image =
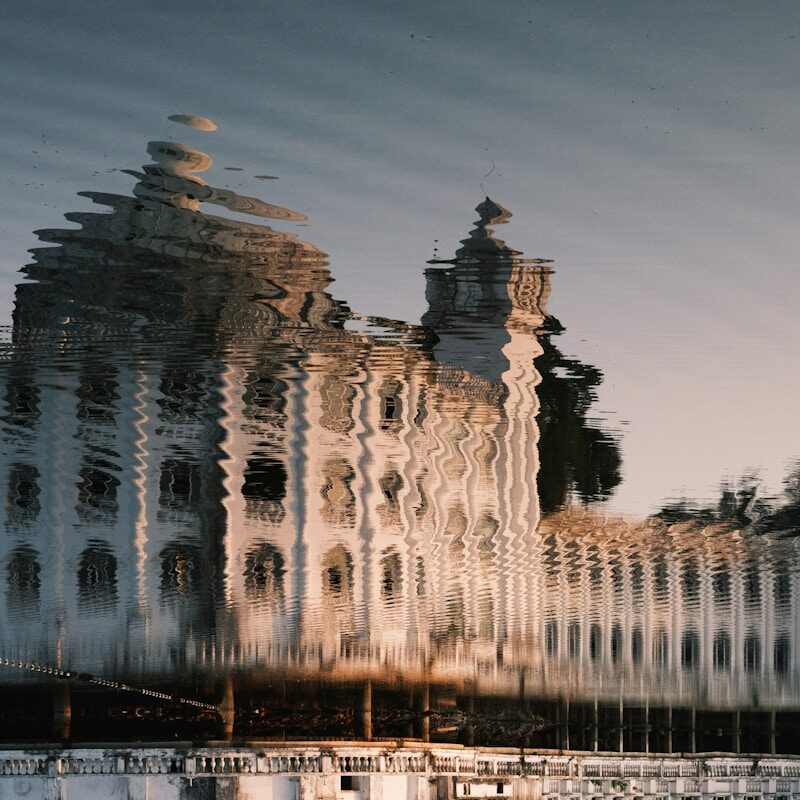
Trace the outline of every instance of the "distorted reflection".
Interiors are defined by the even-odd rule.
[[[139,681],[187,682],[233,674],[239,695],[274,707],[292,679],[295,713],[242,712],[246,733],[299,736],[325,716],[325,731],[359,733],[350,690],[373,684],[382,692],[363,735],[414,735],[567,744],[593,749],[615,746],[679,748],[682,728],[673,708],[698,714],[790,711],[799,707],[797,550],[798,478],[789,478],[785,503],[759,503],[749,486],[726,489],[717,509],[692,509],[677,502],[648,520],[610,517],[601,504],[620,482],[621,462],[617,439],[589,415],[602,372],[560,351],[556,343],[564,327],[548,310],[553,270],[547,261],[527,259],[493,235],[512,214],[488,198],[477,207],[478,219],[452,260],[432,262],[425,272],[427,310],[420,326],[355,314],[327,291],[332,280],[324,253],[289,232],[205,213],[204,202],[265,218],[296,222],[304,215],[204,183],[210,156],[173,142],[151,142],[132,197],[85,192],[108,211],[67,213],[75,228],[37,232],[42,242],[17,290],[12,343],[2,366],[2,465],[6,594],[0,638],[3,655]],[[323,683],[328,710],[318,708]],[[631,722],[645,708],[648,721]]]

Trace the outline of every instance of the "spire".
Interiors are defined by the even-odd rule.
[[[479,215],[479,219],[474,222],[476,227],[471,230],[467,238],[461,240],[462,247],[456,251],[456,260],[460,261],[484,258],[488,256],[504,256],[511,258],[522,254],[506,246],[505,242],[494,237],[489,225],[504,224],[512,217],[511,212],[487,197],[474,209]]]

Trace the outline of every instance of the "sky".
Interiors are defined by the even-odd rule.
[[[4,7],[0,38],[0,160],[5,190],[0,198],[0,324],[9,324],[15,283],[39,228],[64,226],[63,213],[90,207],[77,191],[130,192],[133,180],[117,170],[145,164],[147,141],[173,138],[213,155],[208,182],[305,212],[310,223],[295,231],[330,255],[335,294],[359,312],[417,321],[425,310],[423,268],[434,253],[448,258],[473,224],[475,206],[487,194],[514,213],[497,235],[528,256],[556,260],[550,311],[567,327],[559,348],[601,369],[606,377],[592,414],[622,441],[624,481],[608,505],[622,513],[647,513],[669,497],[711,498],[722,479],[756,471],[773,491],[800,456],[800,378],[796,220],[800,211],[800,6],[795,2],[497,2],[277,2],[251,1],[181,4],[36,0]],[[214,134],[191,130],[166,120],[178,113],[208,115],[220,127]]]

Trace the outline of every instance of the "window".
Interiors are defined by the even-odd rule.
[[[397,599],[402,592],[402,568],[400,556],[393,547],[385,551],[380,563],[381,577],[381,594],[384,601],[390,603]]]
[[[596,661],[602,657],[602,631],[600,625],[596,623],[591,625],[590,631],[589,648],[589,653],[591,660]]]
[[[653,636],[653,657],[654,663],[658,666],[663,667],[667,665],[669,658],[669,643],[666,631],[662,630],[657,630]]]
[[[744,585],[744,598],[746,603],[751,606],[755,606],[760,603],[761,595],[761,591],[760,576],[757,569],[753,567],[745,572]]]
[[[715,633],[713,644],[713,650],[712,655],[714,668],[720,670],[724,670],[728,669],[730,665],[731,643],[729,633],[722,631]]]
[[[694,667],[697,663],[699,659],[699,639],[698,634],[694,631],[688,631],[684,633],[681,644],[681,663],[684,667],[689,668]]]
[[[117,491],[121,481],[109,471],[118,469],[105,461],[90,462],[86,460],[79,471],[77,485],[77,500],[76,509],[82,521],[88,523],[108,522],[109,518],[115,516],[118,510]]]
[[[760,639],[754,634],[750,634],[745,638],[744,645],[744,667],[747,672],[755,672],[759,670],[761,657],[761,648]]]
[[[40,474],[36,466],[20,463],[13,463],[9,471],[6,501],[6,512],[9,524],[28,524],[34,522],[40,511],[40,491],[39,484]]]
[[[730,601],[730,574],[726,571],[720,571],[713,574],[712,583],[713,594],[715,603],[720,604],[724,604]]]
[[[109,610],[113,610],[117,601],[117,582],[116,578],[117,560],[109,547],[105,542],[95,540],[90,542],[88,547],[84,550],[79,559],[77,575],[79,608],[85,613],[102,613]]]
[[[248,516],[265,519],[274,524],[280,523],[286,514],[283,504],[286,494],[288,478],[286,467],[281,460],[265,455],[252,455],[247,461],[242,490]]]
[[[161,467],[159,487],[160,491],[159,502],[162,507],[183,511],[189,511],[197,504],[200,494],[200,471],[199,464],[184,460],[168,458],[163,460]]]
[[[784,568],[777,569],[774,577],[773,588],[774,601],[776,608],[787,608],[791,600],[791,584],[789,572]]]
[[[352,484],[355,479],[355,472],[348,462],[343,458],[333,458],[326,461],[323,473],[324,482],[321,492],[323,500],[322,516],[327,525],[333,527],[353,527],[355,523],[356,511],[356,499],[352,489]]]
[[[700,581],[697,565],[694,560],[688,560],[684,566],[682,577],[682,582],[683,594],[685,602],[689,603],[697,601],[699,595]]]
[[[41,581],[40,576],[40,566],[37,552],[28,546],[20,546],[11,552],[6,568],[6,576],[7,584],[6,599],[9,612],[16,615],[28,613],[35,610],[39,602]]]
[[[353,776],[349,775],[342,775],[340,778],[340,789],[343,791],[354,791],[354,785]]]
[[[558,624],[554,621],[549,621],[545,627],[545,651],[548,656],[555,656],[558,652]]]
[[[328,375],[324,378],[320,389],[322,413],[319,424],[332,432],[344,434],[349,433],[354,426],[353,413],[353,408],[356,391],[354,387],[337,375]]]
[[[622,657],[623,643],[623,634],[622,629],[619,623],[615,623],[612,628],[610,645],[612,662],[616,663],[620,661]]]
[[[200,588],[203,560],[200,548],[196,545],[186,541],[175,541],[164,547],[159,554],[161,566],[160,592],[162,602],[199,596]]]
[[[270,543],[262,542],[249,550],[245,556],[244,573],[244,580],[245,590],[249,598],[281,605],[284,599],[284,586],[285,564],[283,556],[279,549]]]
[[[785,674],[789,672],[790,662],[790,643],[787,636],[781,636],[774,641],[773,663],[775,672],[781,674]]]
[[[661,600],[666,599],[669,593],[669,573],[666,559],[663,555],[659,555],[654,561],[652,569],[653,579],[653,590],[656,599]]]
[[[568,645],[568,654],[571,659],[577,659],[580,657],[581,649],[581,637],[580,624],[577,622],[573,622],[569,624],[567,633]]]
[[[637,664],[642,661],[644,645],[643,642],[643,635],[641,629],[637,628],[632,631],[631,638],[631,653],[632,661]]]

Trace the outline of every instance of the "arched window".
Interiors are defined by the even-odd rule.
[[[729,634],[724,631],[719,631],[714,635],[712,658],[714,668],[720,670],[726,670],[730,668],[731,652],[731,642]]]
[[[324,557],[322,563],[322,585],[324,595],[332,599],[346,601],[351,598],[353,587],[353,560],[349,552],[341,545],[335,545]]]
[[[669,594],[669,572],[666,559],[663,555],[659,555],[654,560],[652,568],[653,588],[654,595],[657,600],[666,600]]]
[[[378,505],[377,511],[384,526],[394,526],[400,523],[400,494],[403,488],[403,479],[397,469],[389,466],[379,480],[379,485],[384,501]]]
[[[601,626],[597,623],[593,623],[590,628],[589,639],[589,655],[591,660],[596,661],[600,660],[602,657],[602,631]]]
[[[568,626],[567,635],[568,655],[570,659],[579,659],[581,654],[581,633],[580,624],[577,622],[571,622]]]
[[[242,490],[246,505],[246,511],[249,516],[276,524],[280,523],[285,516],[284,501],[286,496],[288,477],[286,467],[280,459],[263,454],[256,454],[247,459]]]
[[[621,625],[618,623],[614,623],[611,630],[610,649],[612,662],[616,663],[621,660],[623,653],[623,633]]]
[[[33,524],[40,513],[40,474],[38,469],[33,465],[21,463],[12,463],[9,469],[6,499],[6,514],[9,525],[20,525]]]
[[[660,667],[665,667],[669,662],[669,639],[665,630],[656,630],[653,635],[653,660],[654,664]]]
[[[781,675],[789,674],[790,669],[791,645],[788,637],[783,635],[775,639],[773,651],[773,664],[775,672]]]
[[[638,594],[642,591],[644,583],[644,569],[640,561],[633,561],[630,566],[630,581],[631,589],[634,594]]]
[[[548,621],[545,626],[544,638],[545,642],[545,651],[548,656],[558,656],[558,623],[555,621]]]
[[[381,596],[385,601],[390,603],[397,599],[402,593],[402,569],[400,557],[394,548],[385,550],[380,562],[381,578]]]
[[[788,608],[791,602],[791,580],[789,570],[784,566],[779,566],[775,571],[773,582],[773,592],[774,602],[776,610]]]
[[[117,492],[121,482],[112,472],[118,468],[103,460],[97,461],[85,461],[79,470],[77,485],[77,500],[76,509],[82,521],[91,524],[107,523],[118,513]]]
[[[724,567],[714,573],[712,577],[712,587],[715,604],[725,604],[730,601],[731,591],[731,585],[730,574]]]
[[[684,601],[688,603],[696,603],[699,597],[700,579],[697,564],[694,559],[689,559],[684,563],[682,574],[682,586]]]
[[[245,557],[244,574],[245,591],[250,598],[264,601],[278,605],[282,605],[284,600],[284,587],[285,561],[279,549],[270,543],[262,542],[248,551]]]
[[[13,550],[9,557],[6,568],[6,600],[9,613],[22,616],[36,611],[40,597],[40,566],[38,556],[35,550],[27,546],[20,546]]]
[[[699,663],[699,652],[700,644],[698,635],[696,631],[691,630],[684,632],[681,643],[681,663],[684,668],[693,668]]]
[[[286,399],[288,391],[288,384],[281,379],[269,374],[270,366],[265,364],[264,367],[255,371],[249,375],[246,381],[243,399],[245,417],[280,428],[284,427],[286,422]]]
[[[323,502],[322,516],[326,524],[331,527],[346,527],[350,528],[355,525],[356,507],[356,499],[352,489],[352,484],[355,479],[355,471],[344,458],[336,458],[327,460],[324,467],[323,477],[325,481],[321,491]]]
[[[117,376],[117,369],[109,366],[101,366],[92,362],[87,369],[83,370],[80,379],[80,383],[76,393],[78,400],[77,415],[79,420],[87,423],[104,424],[109,424],[113,423],[117,407],[116,403],[119,399]]]
[[[380,401],[380,426],[381,430],[395,432],[399,431],[402,424],[402,403],[400,395],[402,385],[397,379],[386,377],[383,382],[379,391]]]
[[[356,391],[354,386],[346,382],[341,376],[330,374],[323,379],[320,389],[320,396],[322,412],[319,423],[325,428],[335,433],[346,434],[354,428],[353,408]]]
[[[639,628],[634,628],[631,634],[631,656],[633,663],[637,664],[642,662],[643,657],[644,643],[642,630]]]
[[[751,566],[745,571],[744,580],[744,599],[746,604],[750,606],[756,606],[760,604],[761,596],[761,578],[757,566]]]
[[[759,638],[755,633],[751,633],[745,636],[743,658],[744,656],[744,670],[752,673],[760,670],[761,660],[761,643]]]
[[[97,540],[92,540],[79,558],[77,576],[79,609],[86,613],[101,613],[114,610],[117,602],[117,560],[107,543]]]
[[[203,562],[200,548],[195,544],[185,541],[177,541],[169,544],[163,548],[159,554],[161,568],[160,591],[162,601],[167,602],[179,599],[196,598],[200,593],[203,569]]]
[[[200,496],[200,467],[198,463],[187,460],[168,458],[161,463],[159,503],[162,507],[183,511],[189,511],[197,506]]]

